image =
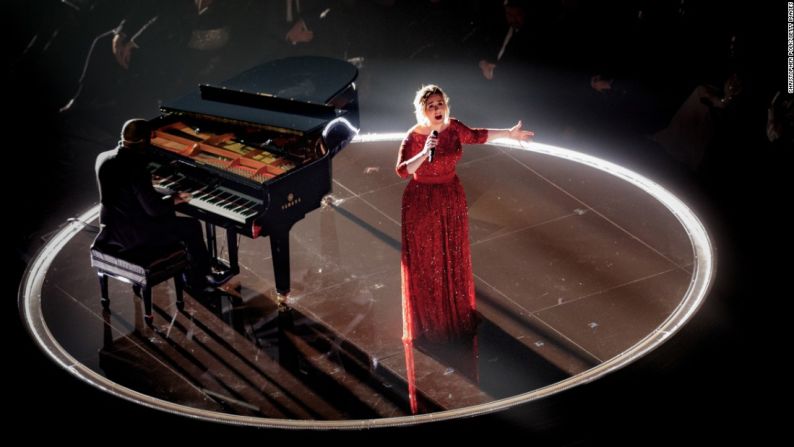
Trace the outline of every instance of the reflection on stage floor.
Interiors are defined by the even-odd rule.
[[[31,294],[34,330],[63,365],[81,365],[73,370],[89,381],[135,401],[211,419],[278,426],[278,421],[366,421],[429,414],[463,415],[470,409],[482,412],[515,396],[534,397],[531,393],[574,385],[578,376],[591,381],[607,363],[622,367],[627,352],[634,356],[652,348],[693,313],[709,284],[711,269],[702,263],[711,246],[698,247],[685,218],[647,190],[613,173],[540,152],[495,145],[468,146],[458,171],[468,198],[477,301],[481,321],[473,337],[446,345],[403,345],[400,300],[400,200],[405,184],[393,171],[397,141],[354,143],[334,159],[334,190],[321,207],[297,223],[291,231],[292,291],[286,303],[277,303],[268,239],[240,240],[240,274],[212,294],[198,298],[186,294],[184,309],[177,309],[172,281],[153,288],[154,325],[143,324],[141,303],[127,284],[110,281],[111,309],[102,310],[95,272],[90,268],[88,250],[95,233],[97,209],[88,213],[88,225],[72,224],[72,237],[64,239],[45,267],[28,275],[40,277],[40,294]]]

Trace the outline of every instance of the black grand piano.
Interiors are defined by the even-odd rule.
[[[162,115],[151,121],[153,131],[151,144],[146,151],[157,189],[165,193],[184,191],[192,193],[192,200],[178,207],[179,212],[202,219],[206,224],[208,248],[217,265],[224,267],[227,278],[239,272],[237,253],[237,234],[251,237],[270,236],[277,292],[285,296],[290,289],[289,231],[295,222],[320,206],[323,197],[331,191],[332,157],[350,142],[357,132],[358,122],[357,90],[354,83],[358,69],[346,62],[322,57],[300,57],[277,60],[256,67],[217,85],[200,85],[200,90],[161,106]],[[227,229],[228,260],[218,260],[215,226]]]

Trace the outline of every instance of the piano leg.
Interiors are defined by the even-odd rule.
[[[272,230],[270,236],[271,249],[276,285],[276,291],[280,294],[286,296],[290,290],[290,270],[289,247],[289,229],[284,230]]]
[[[238,257],[238,253],[237,232],[233,229],[227,228],[228,265],[223,259],[218,258],[216,226],[206,221],[205,223],[207,246],[214,272],[215,279],[220,285],[226,282],[232,277],[240,272]]]
[[[216,237],[215,226],[209,222],[205,222],[206,238],[207,243],[207,247],[209,254],[211,260],[217,260],[217,252]]]
[[[237,232],[233,229],[227,227],[227,240],[230,276],[236,275],[240,272],[238,260],[238,253]]]

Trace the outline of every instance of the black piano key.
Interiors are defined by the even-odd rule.
[[[241,213],[245,211],[246,210],[250,209],[250,207],[247,207],[242,204],[243,202],[240,203],[235,205],[231,208],[230,208],[232,212],[239,213]]]
[[[212,202],[211,203],[217,206],[220,206],[226,199],[222,195],[210,201]]]
[[[242,208],[246,208],[246,203],[250,202],[246,199],[241,197],[239,200],[235,201],[232,208],[231,209],[236,212],[237,210]]]
[[[236,196],[230,193],[226,192],[219,202],[218,201],[218,205],[222,205],[227,203],[234,199]]]
[[[235,200],[231,200],[222,207],[230,210],[237,207],[239,203],[243,200],[241,197],[232,198]]]
[[[225,194],[226,193],[221,190],[217,191],[212,194],[207,198],[207,202],[215,204],[216,203],[223,199],[222,198],[223,194]]]
[[[235,205],[231,210],[234,212],[241,212],[250,208],[251,207],[246,206],[246,203],[248,203],[248,201],[243,199],[243,201]]]

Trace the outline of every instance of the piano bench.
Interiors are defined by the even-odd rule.
[[[99,277],[102,305],[104,309],[109,309],[108,276],[133,285],[133,293],[142,298],[144,305],[144,316],[146,324],[151,326],[153,319],[152,313],[151,290],[155,285],[173,278],[176,292],[177,306],[181,309],[183,305],[183,284],[182,274],[189,265],[186,251],[182,243],[156,247],[143,247],[131,250],[120,251],[117,247],[103,244],[96,240],[91,246],[91,266],[95,268]]]

